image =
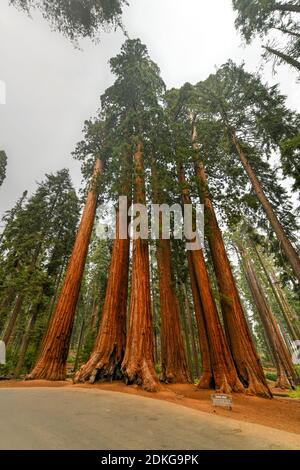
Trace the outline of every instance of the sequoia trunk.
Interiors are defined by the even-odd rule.
[[[157,391],[159,387],[158,379],[156,375],[154,363],[154,347],[151,308],[150,281],[149,258],[149,251],[148,240],[139,239],[133,239],[133,251],[132,274],[129,324],[125,356],[122,365],[122,371],[125,377],[127,383],[136,383],[143,386],[147,391]],[[137,150],[134,156],[135,170],[135,202],[141,204],[146,204],[143,155],[143,146],[139,142]]]
[[[248,175],[254,190],[265,211],[265,212],[276,235],[281,244],[283,250],[293,270],[296,277],[300,284],[300,259],[295,249],[288,238],[271,205],[263,190],[262,186],[249,162],[246,154],[239,143],[234,132],[232,134],[232,139],[238,154],[246,172]]]
[[[294,382],[297,377],[297,373],[292,363],[291,357],[283,338],[274,315],[269,306],[252,262],[247,252],[240,242],[237,243],[242,258],[246,276],[252,295],[267,336],[269,347],[270,347],[277,371],[278,378],[276,386],[280,388],[289,388],[290,386],[294,386]]]
[[[221,324],[213,295],[202,249],[190,250],[190,255],[192,259],[195,277],[202,307],[209,347],[212,371],[214,383],[216,389],[225,393],[229,393],[233,391],[239,392],[245,390],[238,377],[231,353],[226,340]],[[184,166],[180,163],[179,168],[179,179],[182,189],[182,195],[183,203],[190,205],[191,201],[190,195],[186,183]]]
[[[97,179],[103,170],[101,161],[97,158],[94,170],[93,177],[86,204],[67,271],[65,279],[60,296],[47,333],[43,345],[40,356],[34,369],[28,377],[30,379],[64,380],[66,376],[66,364],[76,308],[78,300],[87,255],[95,217],[98,195],[96,188],[97,184]]]
[[[185,383],[189,381],[188,369],[183,338],[181,333],[180,316],[178,309],[178,302],[175,301],[177,295],[175,287],[172,266],[172,258],[170,240],[159,239],[157,247],[157,259],[159,278],[160,297],[161,319],[161,355],[162,369],[161,380],[165,382],[174,383]]]
[[[222,235],[211,199],[208,187],[208,183],[204,165],[200,158],[199,151],[194,143],[196,157],[195,166],[195,172],[198,183],[201,201],[204,205],[205,211],[206,231],[220,295],[220,300],[223,317],[226,336],[234,361],[239,377],[247,389],[248,393],[262,396],[271,397],[271,393],[266,381],[261,363],[251,336],[245,315],[225,247]],[[196,138],[195,129],[193,139]]]
[[[81,382],[88,381],[91,383],[101,379],[116,379],[121,378],[121,366],[124,356],[126,341],[126,321],[129,265],[129,255],[130,241],[128,236],[127,239],[120,239],[119,232],[119,211],[117,215],[116,234],[116,238],[114,243],[105,300],[102,315],[101,323],[94,349],[87,363],[83,365],[75,377],[75,382]]]

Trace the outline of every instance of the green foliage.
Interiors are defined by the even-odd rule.
[[[300,133],[291,138],[282,141],[280,146],[281,150],[283,170],[286,176],[291,176],[295,182],[293,188],[296,192],[296,190],[300,191]]]
[[[32,362],[48,321],[50,301],[56,294],[65,266],[73,246],[79,214],[79,206],[77,196],[72,184],[68,170],[63,170],[55,174],[47,175],[44,181],[38,185],[36,192],[27,200],[26,191],[13,209],[5,214],[4,219],[6,223],[1,239],[0,248],[0,303],[1,307],[0,316],[0,330],[4,327],[6,319],[11,313],[17,298],[21,299],[21,309],[18,316],[14,334],[17,341],[21,342],[29,320],[34,314],[36,318],[36,325],[23,366]]]
[[[4,180],[6,176],[6,175],[7,157],[5,152],[4,151],[0,151],[0,186],[2,185]]]
[[[127,4],[126,0],[32,0],[10,0],[10,4],[18,8],[23,10],[29,14],[35,9],[39,10],[43,16],[50,24],[53,29],[58,31],[72,40],[88,37],[97,38],[100,27],[116,27],[121,25],[121,18],[123,5]]]
[[[291,398],[300,399],[300,387],[297,387],[296,390],[290,391],[289,393],[289,397]]]
[[[277,381],[277,374],[275,373],[269,372],[268,371],[265,375],[268,380],[275,382]]]
[[[248,44],[258,33],[261,37],[266,36],[269,38],[264,56],[267,60],[275,57],[274,66],[278,63],[287,63],[299,69],[296,59],[300,57],[300,45],[299,20],[300,6],[298,0],[279,1],[277,0],[233,0],[233,7],[237,14],[235,25]],[[274,30],[281,31],[280,45],[271,34]]]

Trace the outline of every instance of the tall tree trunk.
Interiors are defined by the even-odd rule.
[[[192,379],[194,379],[194,375],[195,373],[192,355],[191,345],[189,331],[187,321],[187,316],[186,311],[190,308],[188,299],[186,295],[186,291],[185,286],[182,281],[180,284],[180,294],[181,292],[180,302],[178,298],[178,303],[181,313],[181,318],[182,322],[186,348],[187,354],[187,359],[189,374]]]
[[[0,307],[0,334],[2,334],[4,328],[6,323],[8,311],[12,304],[15,298],[16,294],[14,289],[11,289],[3,299],[1,302]]]
[[[197,349],[196,339],[194,326],[193,321],[193,317],[190,304],[188,293],[186,286],[186,284],[183,284],[186,308],[185,310],[186,314],[187,324],[188,333],[191,341],[193,357],[194,371],[195,377],[200,377],[201,371],[200,371],[198,354]]]
[[[89,381],[91,383],[103,379],[118,379],[122,377],[121,370],[121,366],[124,356],[126,341],[126,321],[129,265],[129,254],[130,242],[129,238],[122,240],[119,236],[119,213],[117,214],[116,237],[114,243],[108,281],[100,328],[94,349],[87,363],[82,366],[80,370],[76,375],[74,381],[79,382]]]
[[[254,344],[247,322],[229,260],[224,243],[208,188],[208,183],[203,162],[202,163],[196,141],[197,136],[195,126],[193,136],[195,155],[195,172],[198,183],[201,201],[204,205],[205,209],[206,231],[220,295],[220,300],[223,317],[226,336],[235,364],[239,377],[247,389],[247,393],[268,397],[272,396],[266,381],[261,363]]]
[[[269,201],[264,192],[261,184],[248,160],[247,155],[240,145],[234,132],[232,132],[232,139],[238,154],[246,172],[247,173],[257,196],[263,207],[272,227],[275,232],[285,254],[293,269],[295,275],[300,284],[300,259],[295,249],[288,238]]]
[[[162,369],[161,380],[168,383],[185,383],[189,381],[188,369],[183,338],[181,333],[180,316],[178,308],[178,302],[175,301],[177,295],[175,287],[172,263],[172,257],[170,241],[159,238],[157,245],[157,261],[159,277],[160,298],[161,318],[161,353]]]
[[[79,338],[77,348],[76,356],[74,366],[74,372],[76,372],[78,368],[79,363],[79,359],[82,346],[83,342],[84,334],[85,323],[85,319],[83,318],[81,326]]]
[[[294,313],[291,308],[280,285],[275,273],[270,267],[271,266],[266,267],[266,264],[261,254],[255,245],[253,243],[253,247],[262,267],[272,291],[285,320],[287,327],[292,339],[296,341],[300,339],[300,329],[297,323],[297,320]]]
[[[148,240],[139,239],[133,241],[133,257],[130,308],[130,312],[129,325],[125,355],[122,365],[122,371],[125,377],[126,383],[136,383],[142,385],[147,391],[157,391],[159,387],[158,379],[156,375],[154,363],[154,351],[151,306],[149,261],[149,251]],[[143,155],[143,145],[139,143],[134,157],[135,169],[135,202],[141,204],[146,204]]]
[[[207,335],[209,343],[209,349],[215,388],[225,393],[229,393],[233,391],[242,392],[244,388],[238,376],[229,347],[226,341],[225,337],[218,314],[217,308],[213,296],[203,253],[200,249],[191,251],[195,276],[203,310]],[[190,205],[191,201],[189,190],[186,184],[185,171],[183,165],[179,164],[179,182],[182,188],[182,195],[183,203]]]
[[[289,388],[290,386],[294,386],[294,382],[297,378],[297,374],[291,360],[289,352],[282,336],[274,315],[269,306],[257,275],[253,264],[246,250],[239,241],[237,245],[241,255],[247,280],[256,306],[266,333],[270,349],[271,349],[277,371],[278,378],[276,386],[280,388]]]
[[[23,337],[19,353],[19,355],[14,375],[18,377],[22,371],[22,370],[25,360],[26,355],[30,341],[32,333],[33,333],[38,314],[38,309],[39,308],[35,307],[30,317],[27,329]]]
[[[43,345],[40,356],[32,372],[27,378],[31,379],[64,380],[66,376],[66,365],[76,309],[87,255],[95,218],[98,196],[96,188],[97,184],[97,180],[103,170],[101,159],[97,159],[95,165],[92,181],[86,204],[66,275],[62,290],[46,336]]]
[[[197,388],[204,389],[209,389],[213,387],[214,383],[213,373],[210,354],[210,348],[207,330],[203,308],[198,286],[191,252],[188,252],[188,261],[192,292],[194,304],[195,313],[198,329],[201,358],[202,368],[200,380]]]
[[[153,271],[153,266],[151,254],[150,253],[150,257],[151,279],[151,309],[153,322],[154,338],[154,352],[155,364],[160,364],[161,362],[161,355],[159,352],[159,337],[158,318],[158,314],[157,309],[155,303],[155,290],[154,285],[155,281]]]
[[[23,305],[24,299],[24,295],[21,294],[17,296],[16,302],[14,308],[8,322],[5,332],[3,336],[3,340],[7,347],[9,346],[12,336],[13,331],[18,317],[21,311]]]

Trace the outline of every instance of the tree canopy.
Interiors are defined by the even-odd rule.
[[[72,40],[89,37],[93,38],[97,38],[100,28],[111,27],[118,27],[121,23],[122,8],[128,2],[125,0],[10,0],[10,4],[30,14],[34,10],[39,10],[54,30],[58,31]]]

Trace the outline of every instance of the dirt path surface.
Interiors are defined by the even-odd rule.
[[[81,385],[73,385],[71,381],[61,382],[33,381],[0,381],[0,388],[13,387],[29,388],[44,387],[52,387],[56,388],[61,387],[84,388],[118,392],[159,400],[167,401],[181,405],[185,407],[245,422],[254,423],[289,432],[300,434],[300,400],[288,398],[275,398],[271,400],[248,396],[243,394],[233,394],[233,410],[229,411],[225,409],[217,408],[213,408],[210,396],[212,391],[198,391],[194,385],[161,385],[161,392],[150,394],[136,386],[127,386],[122,382],[105,383],[92,385],[87,384]]]
[[[17,387],[11,388],[3,386],[0,389],[0,412],[2,428],[5,432],[0,433],[0,449],[51,449],[96,449],[100,450],[117,449],[179,450],[252,449],[266,450],[273,449],[300,449],[300,440],[299,435],[219,416],[161,401],[97,388],[64,386],[60,387]]]

